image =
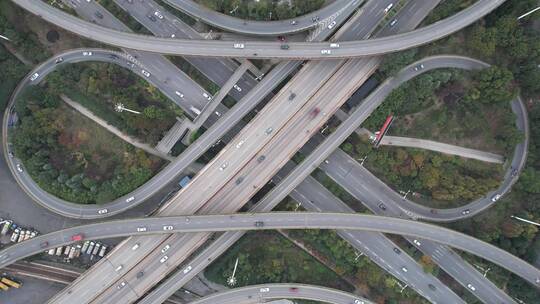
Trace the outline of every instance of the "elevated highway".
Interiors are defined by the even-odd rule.
[[[444,37],[461,29],[481,18],[502,4],[506,0],[479,0],[459,13],[435,23],[413,31],[381,38],[357,41],[341,42],[339,48],[333,48],[330,53],[320,51],[330,49],[329,43],[290,42],[288,49],[281,49],[281,42],[238,41],[239,46],[235,48],[231,42],[224,41],[190,40],[171,38],[164,38],[128,33],[110,29],[87,22],[57,9],[42,1],[24,0],[11,0],[15,3],[30,12],[58,26],[84,37],[114,46],[164,54],[190,56],[253,58],[332,59],[378,55],[407,49],[431,42]]]
[[[361,230],[403,235],[429,240],[471,253],[496,264],[519,276],[538,288],[540,284],[540,270],[515,256],[499,248],[467,235],[445,228],[425,223],[395,218],[357,214],[290,212],[272,212],[274,213],[175,216],[171,217],[153,217],[138,219],[118,220],[74,227],[39,236],[11,246],[0,252],[0,268],[11,264],[19,260],[42,252],[46,250],[75,243],[72,239],[73,235],[83,234],[86,240],[90,240],[137,235],[153,235],[177,233],[282,229],[328,229]],[[136,231],[140,227],[145,227],[147,231]],[[173,226],[170,230],[163,227]]]

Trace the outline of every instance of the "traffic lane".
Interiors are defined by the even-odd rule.
[[[99,223],[70,228],[36,237],[9,247],[2,251],[0,255],[0,266],[4,267],[20,259],[49,249],[74,243],[72,235],[84,234],[86,240],[127,236],[128,235],[141,235],[219,231],[266,229],[307,229],[311,228],[328,229],[362,230],[404,235],[426,239],[453,247],[477,255],[498,265],[520,276],[535,286],[540,276],[540,270],[522,260],[499,248],[467,235],[448,229],[430,224],[395,218],[370,215],[330,213],[288,212],[276,212],[256,214],[207,215],[146,218],[140,219],[118,220]],[[136,228],[143,225],[148,229],[144,232],[137,232]],[[173,230],[163,230],[167,226],[172,226]],[[44,241],[49,242],[45,247]]]
[[[244,34],[255,35],[272,35],[291,34],[310,29],[316,26],[318,22],[314,22],[312,18],[318,18],[322,20],[329,18],[338,12],[346,9],[353,10],[364,2],[364,0],[357,0],[353,1],[345,0],[338,0],[326,5],[320,9],[302,16],[287,20],[265,21],[260,21],[246,20],[226,15],[209,9],[193,1],[187,0],[165,0],[168,4],[177,9],[182,11],[198,20],[202,20],[211,25],[225,30]]]
[[[191,105],[200,109],[209,101],[202,95],[206,92],[201,86],[195,82],[187,75],[164,57],[158,54],[142,52],[132,49],[124,50],[134,57],[133,61],[139,63],[143,69],[145,69],[162,84],[162,92],[171,100],[183,109],[187,113],[192,116],[194,114],[189,111]],[[126,32],[133,32],[112,14],[98,3],[94,1],[87,2],[82,0],[74,9],[83,18],[108,27]],[[183,98],[174,93],[181,88],[180,92],[184,94]],[[64,1],[73,7],[71,1]],[[100,18],[95,17],[99,13]]]
[[[16,4],[37,15],[61,27],[68,28],[73,32],[91,39],[118,46],[168,54],[221,57],[278,58],[312,58],[327,59],[354,56],[367,56],[397,51],[416,46],[438,39],[465,27],[488,13],[504,2],[504,0],[479,0],[468,8],[454,15],[436,23],[410,32],[381,38],[352,42],[343,42],[340,48],[335,49],[331,54],[322,54],[320,50],[325,48],[325,44],[317,43],[290,43],[290,50],[283,50],[279,48],[280,43],[250,42],[243,48],[232,48],[229,42],[196,40],[181,40],[173,38],[161,38],[120,32],[101,27],[79,19],[39,1],[19,0],[13,0]]]
[[[290,299],[304,299],[328,303],[349,304],[353,303],[360,304],[372,304],[374,303],[362,297],[342,291],[330,288],[320,286],[301,284],[291,284],[265,284],[242,287],[221,292],[210,295],[198,300],[193,301],[189,304],[206,304],[219,303],[224,304],[229,303],[233,304],[240,303],[260,303],[260,301],[285,298]]]

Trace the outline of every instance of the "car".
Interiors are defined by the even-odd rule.
[[[98,209],[98,214],[104,214],[108,213],[108,209],[100,209],[99,211]]]
[[[51,248],[53,249],[50,249],[46,252],[50,255],[54,255],[56,250],[55,248]]]
[[[147,231],[147,227],[137,227],[137,232],[146,232]]]
[[[239,185],[244,179],[244,177],[240,177],[235,181],[236,185]]]
[[[221,115],[221,113],[217,111],[215,111],[216,116],[220,117]]]
[[[470,209],[466,209],[462,211],[462,215],[466,215],[470,213]]]
[[[33,238],[35,237],[40,233],[36,231],[32,231],[30,234],[30,238]]]
[[[171,38],[175,38],[175,34],[174,33],[170,35]]]
[[[428,284],[429,289],[433,290],[434,292],[436,289],[436,287],[432,284]]]
[[[121,289],[122,288],[126,285],[126,281],[122,281],[118,286],[117,284],[117,289]]]
[[[14,156],[13,152],[11,151],[9,151],[8,154],[12,159]]]
[[[327,27],[328,29],[332,29],[337,23],[336,21],[332,21]]]
[[[138,249],[140,247],[140,243],[137,243],[133,245],[131,249],[133,250],[133,251]]]
[[[419,240],[414,239],[413,242],[415,245],[420,246],[421,246],[421,242],[417,241]]]
[[[57,64],[63,62],[64,58],[63,60],[63,57],[59,57],[55,60],[55,64]]]
[[[160,259],[160,263],[163,263],[168,260],[168,256],[164,255],[166,256],[164,256]]]
[[[337,43],[331,43],[330,46],[330,48],[338,48],[341,46]]]
[[[392,8],[393,7],[393,3],[390,3],[384,10],[384,12],[385,14],[389,12]]]
[[[257,160],[259,163],[260,163],[265,160],[266,156],[265,158],[265,155],[262,155],[258,157]]]
[[[96,243],[96,244],[92,252],[92,255],[97,255],[102,244],[100,243]]]
[[[280,49],[287,50],[291,47],[287,44],[281,44]]]
[[[204,96],[207,100],[211,100],[212,98],[210,95],[205,92],[203,92],[202,96],[203,94],[203,98]]]
[[[20,232],[20,229],[18,228],[16,228],[12,234],[10,239],[12,243],[13,242],[16,242],[18,240]]]
[[[118,57],[120,56],[118,56],[114,54],[110,54],[109,56],[110,58],[115,60],[120,58]]]
[[[150,77],[151,74],[147,71],[146,70],[142,70],[141,72],[144,76],[149,77]]]
[[[89,244],[89,245],[87,249],[86,254],[91,254],[95,245],[95,244],[92,240]]]
[[[467,283],[467,286],[471,291],[475,291],[476,289],[473,285],[469,283],[468,285]]]
[[[290,286],[289,291],[294,292],[298,292],[298,288],[296,287],[291,287]]]
[[[100,252],[99,250],[98,256],[103,257],[105,254],[108,247],[109,246],[103,245],[102,246]]]
[[[319,16],[315,16],[311,18],[312,22],[316,22],[320,20],[320,17]]]
[[[152,21],[155,22],[158,20],[152,15],[147,15],[147,18]]]
[[[265,132],[267,135],[271,134],[273,130],[273,129],[274,128],[270,127],[266,129]]]
[[[237,85],[235,84],[233,87],[239,92],[243,91],[242,90],[242,88],[241,88]]]
[[[296,25],[298,22],[295,20],[291,20],[293,21],[290,21],[291,26],[292,25]]]
[[[223,171],[228,165],[228,162],[226,162],[222,164],[219,169],[221,170],[219,171]]]
[[[359,300],[360,299],[355,299],[354,304],[365,304],[365,301]]]
[[[403,266],[401,269],[403,272],[408,272],[408,269],[407,268]]]
[[[397,19],[395,19],[390,22],[390,27],[392,27],[396,25],[397,23]]]
[[[401,250],[396,247],[394,247],[393,250],[396,254],[400,254],[401,252]]]
[[[264,226],[264,222],[262,221],[256,221],[255,223],[255,227],[263,227]]]
[[[19,164],[16,164],[16,168],[18,172],[22,173],[23,171],[21,164],[17,163]]]
[[[175,228],[171,225],[166,225],[168,226],[163,226],[163,230],[166,231],[174,230],[172,229]]]
[[[422,64],[415,66],[414,69],[416,71],[422,70],[424,67],[424,65]]]
[[[310,113],[310,118],[314,118],[320,113],[320,109],[316,107],[316,108],[313,109]]]
[[[78,234],[76,234],[71,236],[71,240],[75,242],[80,241],[82,241],[84,238],[84,234],[80,233]]]
[[[35,73],[31,75],[30,80],[32,81],[36,80],[39,76],[39,74],[37,73]]]
[[[123,269],[123,265],[120,265],[116,267],[115,270],[117,272],[118,272]]]
[[[269,288],[265,288],[267,287],[263,288],[259,288],[261,289],[259,290],[262,294],[263,293],[269,292]]]
[[[183,271],[184,275],[185,274],[189,273],[192,269],[192,266],[187,266]]]
[[[160,19],[163,19],[164,17],[159,11],[155,11],[154,14],[154,15]]]
[[[385,211],[387,209],[385,205],[381,202],[378,206],[381,210]]]
[[[103,14],[102,14],[98,11],[97,10],[94,14],[97,18],[102,19],[103,19]]]
[[[518,175],[518,170],[517,169],[513,169],[511,173],[511,176],[514,177]]]
[[[166,244],[161,250],[162,253],[164,253],[168,250],[169,250],[171,246],[168,244]]]
[[[285,36],[278,36],[277,39],[282,42],[286,40]]]
[[[184,96],[184,94],[178,91],[175,91],[175,94],[180,97],[183,98]]]
[[[86,241],[82,244],[84,245],[81,247],[81,252],[83,252],[83,253],[87,251],[85,250],[87,250],[90,243],[90,241]]]
[[[245,142],[245,140],[241,140],[241,141],[237,143],[236,148],[240,148]]]
[[[325,55],[329,55],[331,54],[331,50],[327,49],[323,49],[322,51],[321,49],[321,54]]]
[[[327,159],[325,160],[324,161],[325,164],[329,164],[329,160]]]
[[[46,248],[49,244],[49,242],[47,241],[43,241],[45,242],[41,242],[40,245],[41,248]]]
[[[85,56],[91,56],[94,54],[90,51],[83,51],[82,55]]]
[[[233,46],[234,48],[239,49],[244,49],[245,47],[246,46],[242,43],[234,43]]]
[[[296,96],[296,94],[292,92],[291,93],[289,96],[288,100],[293,100]]]
[[[492,202],[496,202],[497,201],[501,198],[501,194],[498,194],[494,195],[491,199]]]

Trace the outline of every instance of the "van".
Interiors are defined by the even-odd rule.
[[[340,45],[337,43],[331,43],[330,46],[330,48],[339,48]]]
[[[245,47],[246,46],[242,43],[235,43],[233,46],[234,48],[239,49],[244,49]]]
[[[201,111],[195,107],[194,106],[190,106],[190,110],[197,115],[197,116],[201,114]]]

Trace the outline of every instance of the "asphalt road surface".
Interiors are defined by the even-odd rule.
[[[217,303],[224,304],[238,304],[259,303],[279,299],[300,299],[338,304],[373,304],[375,303],[356,295],[333,289],[319,286],[299,284],[263,284],[236,288],[210,295],[198,300],[192,302],[189,304],[213,304]]]
[[[354,10],[366,0],[357,0],[353,1],[347,0],[337,0],[314,12],[302,16],[287,20],[267,21],[260,21],[246,20],[226,15],[207,8],[202,5],[190,0],[164,0],[169,4],[174,7],[195,18],[213,26],[228,31],[251,35],[272,35],[291,34],[310,29],[316,26],[321,20],[325,20],[342,10]],[[318,21],[313,22],[315,17],[319,17]]]
[[[128,33],[110,29],[85,21],[57,9],[42,1],[24,0],[11,0],[15,3],[32,13],[54,24],[81,36],[114,46],[164,54],[193,56],[252,58],[332,59],[376,55],[394,52],[418,46],[442,38],[463,28],[481,18],[502,4],[506,0],[480,0],[458,13],[428,26],[409,32],[376,39],[342,42],[339,48],[330,48],[329,43],[322,43],[293,42],[289,43],[289,49],[281,49],[281,42],[243,41],[237,41],[240,45],[233,47],[234,43],[226,41],[190,40],[171,38],[164,38]],[[320,52],[323,50],[330,50],[330,52]]]
[[[70,228],[39,236],[16,244],[0,251],[0,267],[4,267],[19,260],[52,248],[73,244],[72,236],[82,234],[86,240],[90,240],[135,235],[156,235],[160,234],[225,231],[284,229],[331,229],[362,230],[404,235],[429,240],[456,248],[481,257],[496,264],[521,277],[536,287],[540,286],[540,270],[515,256],[499,248],[467,235],[448,229],[430,224],[396,218],[356,214],[293,212],[272,212],[274,213],[184,216],[164,217],[152,217],[136,219],[110,221]],[[137,228],[145,228],[145,232],[138,232]],[[114,268],[119,265],[109,265]]]

